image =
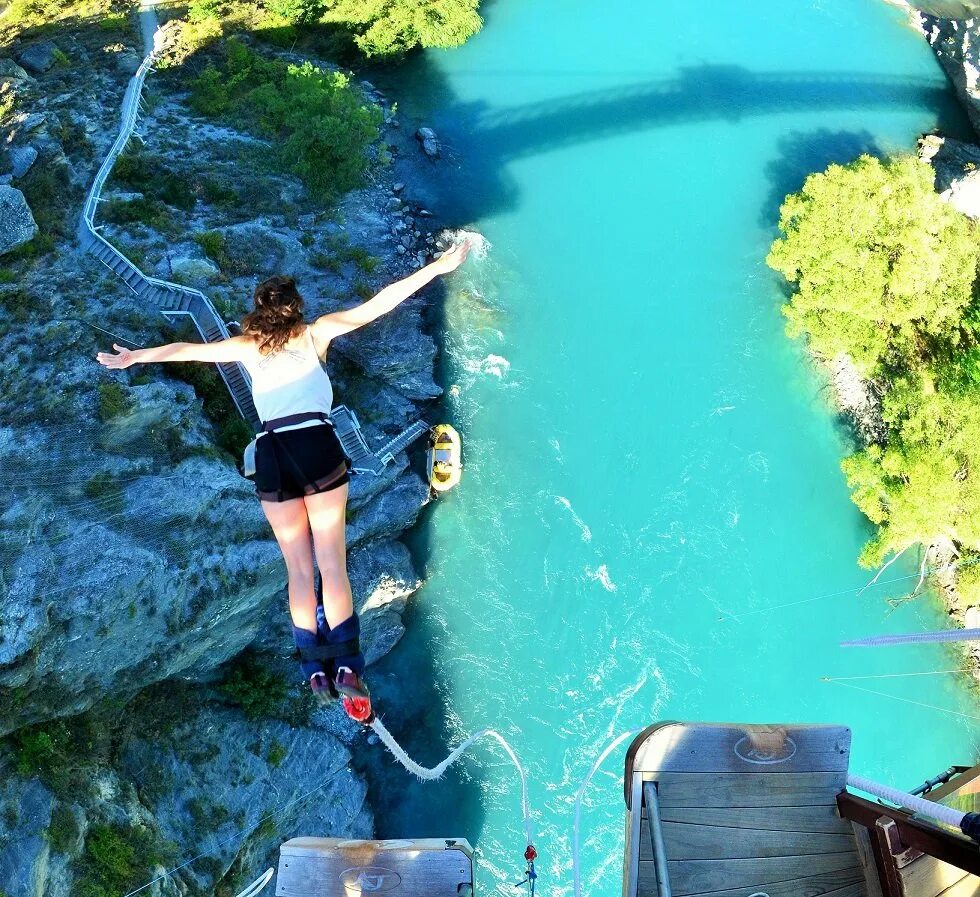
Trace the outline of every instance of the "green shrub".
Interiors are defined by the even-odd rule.
[[[141,223],[156,228],[165,228],[169,223],[170,215],[163,203],[157,200],[145,198],[127,199],[113,198],[100,205],[100,214],[106,221],[117,224]]]
[[[220,231],[207,231],[193,234],[193,239],[202,249],[207,256],[211,259],[222,269],[227,269],[230,263],[227,248],[227,242],[225,237]]]
[[[83,487],[83,491],[86,496],[94,500],[98,500],[100,507],[104,509],[107,514],[117,514],[122,512],[124,505],[124,493],[121,485],[115,475],[107,471],[99,471],[88,479]]]
[[[80,828],[74,812],[70,807],[59,802],[52,811],[51,820],[47,834],[48,839],[53,849],[60,853],[67,853],[74,849],[80,832]]]
[[[216,427],[218,444],[236,458],[240,458],[245,448],[254,435],[250,425],[241,417],[221,376],[213,366],[196,363],[171,363],[166,366],[166,373],[191,385],[202,404],[204,412]]]
[[[9,268],[2,268],[0,271],[0,284],[9,284],[15,282],[18,278],[17,272]]]
[[[269,748],[267,756],[267,761],[273,768],[278,768],[288,753],[288,749],[278,741],[273,741]]]
[[[338,72],[325,72],[308,62],[298,66],[264,58],[236,40],[228,40],[221,67],[209,66],[192,84],[192,105],[201,114],[230,116],[238,123],[274,140],[281,164],[302,179],[313,195],[322,200],[331,200],[361,184],[368,162],[366,150],[378,137],[382,114],[377,106],[365,104],[362,95],[350,86],[348,77]]]
[[[213,831],[231,818],[227,808],[208,799],[196,797],[188,801],[188,810],[198,830]]]
[[[239,199],[238,192],[232,187],[214,178],[206,177],[201,181],[201,190],[203,199],[210,204],[220,206],[233,206],[238,204]]]
[[[0,292],[0,308],[15,321],[19,323],[25,322],[35,313],[44,308],[43,304],[35,294],[28,289],[16,288]]]
[[[287,685],[283,678],[263,665],[254,654],[246,652],[233,662],[232,668],[227,678],[220,686],[221,692],[236,705],[240,707],[247,718],[251,720],[273,716],[279,716],[284,712],[288,690]]]
[[[8,258],[37,258],[52,252],[57,240],[68,237],[71,231],[68,221],[68,214],[80,197],[80,188],[73,184],[66,164],[50,163],[46,165],[34,165],[18,183],[18,187],[24,194],[38,227],[38,236],[8,255]]]
[[[76,876],[74,894],[78,897],[118,897],[143,884],[152,877],[153,867],[171,862],[174,855],[173,846],[162,842],[145,828],[98,824],[91,827],[86,836],[83,854],[74,865]]]
[[[319,269],[327,271],[334,274],[340,274],[342,270],[342,260],[336,255],[325,252],[314,252],[309,257],[309,261],[310,265]]]
[[[113,382],[104,382],[99,384],[97,388],[98,396],[98,415],[103,422],[107,422],[129,412],[131,405],[127,391],[120,384]]]

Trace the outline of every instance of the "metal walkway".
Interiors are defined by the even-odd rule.
[[[139,297],[154,306],[171,321],[185,315],[192,322],[204,342],[211,342],[230,338],[229,328],[205,294],[194,288],[148,276],[102,235],[95,219],[102,192],[116,161],[132,136],[143,139],[134,131],[139,120],[143,86],[159,49],[156,43],[159,32],[150,28],[156,23],[153,9],[145,7],[140,10],[147,55],[128,85],[123,99],[120,130],[87,195],[78,229],[79,244],[120,278]],[[379,475],[398,453],[429,429],[429,424],[418,420],[375,453],[368,447],[355,414],[344,405],[336,406],[331,415],[338,434],[356,472]],[[257,431],[261,424],[252,399],[250,377],[239,363],[215,364],[239,412]]]

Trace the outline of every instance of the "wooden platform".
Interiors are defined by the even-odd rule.
[[[666,897],[659,881],[654,844],[658,838],[667,863],[659,874],[673,897],[869,897],[851,824],[838,817],[835,796],[845,788],[851,734],[844,726],[754,726],[666,723],[646,729],[633,743],[626,760],[627,842],[623,897]]]
[[[374,841],[327,838],[296,838],[282,844],[277,875],[276,897],[358,897],[363,893],[383,893],[392,897],[453,897],[472,892],[473,873],[471,848],[467,841],[430,839]]]

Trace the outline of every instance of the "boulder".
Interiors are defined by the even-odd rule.
[[[220,269],[209,259],[197,257],[179,257],[170,259],[170,266],[173,277],[179,282],[194,285],[206,285],[214,278],[220,275]]]
[[[116,53],[115,62],[116,69],[121,73],[128,75],[134,75],[141,64],[142,60],[136,53],[129,51],[125,51],[117,54]]]
[[[24,69],[11,59],[4,58],[0,60],[0,81],[11,81],[16,82],[20,81],[33,82],[34,80]]]
[[[18,146],[10,148],[8,152],[11,166],[11,172],[14,178],[21,178],[28,172],[38,157],[38,151],[33,146],[28,145],[24,146]]]
[[[390,488],[379,494],[362,508],[346,528],[347,545],[352,548],[369,541],[397,535],[413,525],[421,509],[428,501],[429,487],[415,472],[406,470]]]
[[[38,233],[38,227],[22,191],[8,185],[0,185],[0,255],[7,253],[29,241]]]
[[[41,74],[48,71],[56,62],[58,47],[53,41],[47,40],[33,45],[21,52],[17,60],[23,68],[36,74]]]
[[[420,127],[416,133],[416,138],[420,143],[423,151],[427,157],[433,160],[437,159],[440,155],[441,151],[441,146],[438,137],[433,129],[428,127]]]

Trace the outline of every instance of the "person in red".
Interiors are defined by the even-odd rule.
[[[353,603],[346,565],[345,521],[349,479],[347,459],[329,418],[334,393],[324,365],[331,341],[385,315],[438,276],[455,270],[465,259],[471,246],[466,240],[421,269],[381,290],[372,299],[352,308],[324,315],[308,325],[304,319],[304,302],[291,277],[272,277],[256,286],[253,310],[242,319],[242,335],[211,343],[177,343],[131,351],[115,344],[112,352],[98,353],[98,362],[115,371],[138,363],[179,362],[240,362],[251,375],[253,400],[263,425],[255,449],[255,488],[283,555],[288,575],[289,608],[302,672],[320,702],[340,696],[349,715],[364,723],[373,718],[369,691],[362,678],[365,662],[359,643],[360,625]],[[321,595],[315,594],[314,555],[320,572]]]

